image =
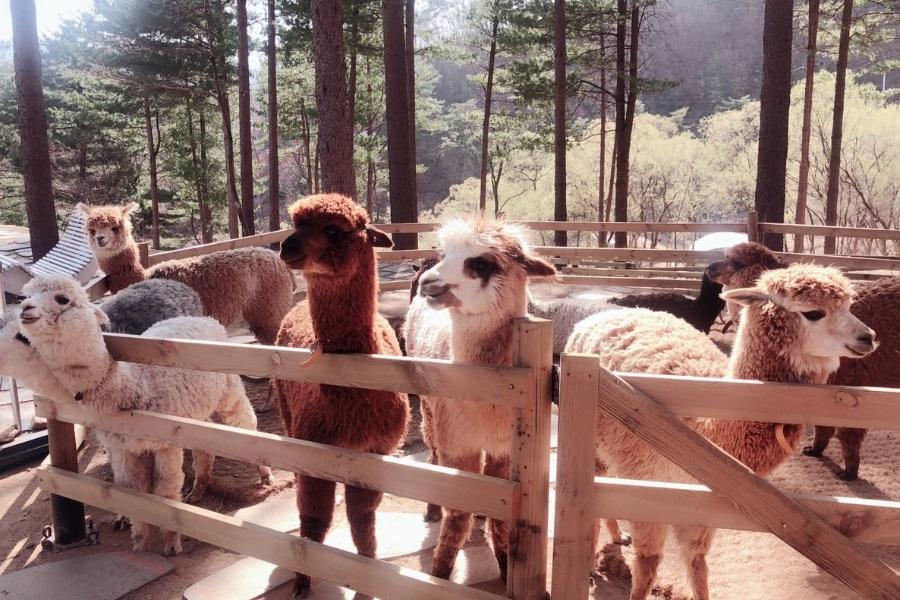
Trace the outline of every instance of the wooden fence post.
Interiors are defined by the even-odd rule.
[[[601,367],[598,372],[600,409],[616,420],[661,455],[670,460],[715,492],[724,497],[738,510],[865,598],[872,600],[900,599],[900,576],[881,561],[868,555],[854,543],[811,510],[789,497],[720,448],[689,427],[670,411],[613,373]]]
[[[84,503],[51,493],[51,506],[53,522],[54,543],[62,546],[83,540],[86,536]],[[47,419],[48,442],[51,466],[78,473],[78,455],[76,435],[73,424],[59,421],[52,417]]]
[[[595,529],[591,526],[596,513],[594,488],[595,460],[594,438],[598,407],[598,379],[599,361],[595,355],[565,355],[561,357],[560,374],[559,419],[554,539],[553,543],[552,598],[556,600],[582,600],[589,596],[589,576],[592,566]]]
[[[544,600],[547,595],[546,569],[547,565],[550,442],[552,391],[552,356],[553,330],[551,321],[528,317],[515,320],[513,334],[513,366],[534,368],[535,375],[526,394],[526,407],[519,410],[515,422],[510,477],[520,483],[516,521],[510,524],[510,543],[507,584],[508,596],[517,600]]]
[[[150,266],[149,259],[149,250],[150,246],[148,242],[141,242],[137,244],[138,248],[139,256],[139,261],[144,270]]]
[[[758,224],[758,216],[756,211],[749,211],[746,218],[748,241],[753,242],[760,242],[760,238]]]

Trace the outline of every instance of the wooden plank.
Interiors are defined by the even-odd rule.
[[[560,360],[559,428],[558,438],[565,441],[558,447],[552,581],[551,597],[555,600],[582,600],[589,596],[589,580],[593,558],[593,520],[596,504],[594,491],[595,453],[594,444],[598,389],[596,376],[599,365],[597,357],[593,355],[564,354]]]
[[[275,232],[267,232],[250,236],[190,247],[172,251],[160,252],[150,255],[148,263],[152,266],[169,260],[186,258],[205,255],[214,252],[256,246],[266,246],[270,244],[280,242],[292,233],[293,229],[283,229]]]
[[[822,236],[828,235],[838,237],[849,237],[865,239],[875,239],[900,240],[900,230],[891,229],[864,228],[789,224],[771,223],[759,223],[759,230],[763,232],[790,234],[815,235]]]
[[[767,382],[658,375],[616,373],[630,385],[658,402],[677,416],[735,419],[858,428],[900,430],[900,389],[886,388],[793,384]]]
[[[379,282],[379,291],[383,292],[399,290],[409,290],[411,282],[409,279],[400,279],[402,280],[383,281]]]
[[[86,536],[85,516],[84,505],[78,501],[58,495],[51,495],[51,508],[52,514],[54,543],[62,545],[66,545],[83,540]],[[78,450],[74,425],[48,416],[47,421],[47,438],[49,449],[50,465],[58,469],[78,473]],[[42,401],[41,396],[34,396],[35,403]]]
[[[434,249],[421,249],[417,250],[388,250],[378,251],[376,255],[380,262],[401,261],[406,261],[419,260],[427,258],[438,257],[438,252]]]
[[[137,244],[139,255],[139,260],[142,267],[146,269],[149,266],[150,246],[148,242],[141,242]]]
[[[877,270],[900,271],[900,259],[852,257],[833,255],[814,255],[791,253],[775,253],[780,257],[791,263],[801,262],[804,263],[812,263],[827,266],[833,266],[848,270],[852,269],[859,270]]]
[[[685,424],[668,410],[623,380],[601,367],[599,371],[600,384],[599,403],[602,410],[620,422],[640,439],[714,491],[725,497],[740,511],[865,598],[886,600],[900,598],[900,577],[886,565],[862,552],[855,544],[806,507],[787,497],[767,480],[756,475],[745,466]]]
[[[553,329],[550,321],[529,317],[514,320],[512,345],[514,366],[533,368],[535,374],[528,392],[526,405],[518,411],[515,421],[510,473],[512,479],[519,482],[518,510],[514,522],[510,524],[510,543],[507,584],[508,597],[518,600],[545,600],[547,592],[546,572],[549,517],[549,467],[551,424],[553,348]]]
[[[700,280],[703,274],[703,270],[678,270],[644,269],[603,268],[582,266],[583,267],[562,267],[563,274],[591,276],[601,276],[646,279],[661,278],[674,279],[679,278],[695,280]]]
[[[654,262],[700,262],[707,263],[722,259],[725,255],[720,250],[708,251],[653,249],[617,248],[591,248],[542,246],[535,249],[542,255],[573,259],[579,259],[590,258],[608,260],[643,261]]]
[[[558,282],[569,285],[608,286],[619,286],[630,287],[653,288],[687,292],[700,290],[700,280],[652,278],[645,278],[641,279],[611,276],[605,277],[578,275],[561,275],[556,278]]]
[[[397,233],[425,233],[435,231],[440,228],[441,223],[373,223],[373,226],[386,233],[392,234]]]
[[[592,512],[595,516],[632,521],[650,521],[680,525],[699,525],[713,528],[752,531],[768,531],[764,527],[734,507],[727,499],[712,492],[705,485],[656,482],[597,477],[594,481],[594,504]],[[790,498],[807,507],[852,540],[861,543],[900,545],[900,502],[847,497],[795,494],[787,494]]]
[[[722,231],[739,232],[746,232],[746,225],[742,223],[653,223],[631,222],[580,222],[546,221],[512,221],[511,223],[523,226],[533,230],[550,231],[592,231],[663,232],[718,232]],[[440,228],[441,223],[375,223],[376,227],[387,233],[423,233],[435,231]]]
[[[758,215],[756,211],[748,211],[746,218],[746,230],[748,237],[748,241],[753,242],[759,242],[759,235],[760,231],[758,223]]]
[[[303,572],[368,595],[395,600],[421,600],[425,598],[440,600],[498,600],[498,596],[436,578],[411,569],[390,564],[317,543],[198,507],[123,488],[85,476],[73,474],[50,467],[36,469],[39,484],[44,490],[70,496],[104,510],[126,514],[135,519],[166,529],[179,531],[183,534],[241,554],[248,555],[296,572]]]
[[[463,364],[442,360],[379,355],[347,354],[323,354],[307,366],[299,366],[313,354],[310,350],[277,346],[249,345],[210,341],[161,339],[121,334],[104,334],[107,347],[115,360],[171,367],[304,381],[350,387],[422,394],[518,406],[522,405],[532,380],[532,373],[530,369]]]
[[[124,411],[120,413],[100,413],[76,403],[60,403],[40,398],[36,404],[38,414],[126,435],[152,439],[181,447],[202,449],[217,455],[328,479],[505,519],[511,518],[516,484],[509,481],[427,464],[401,460],[395,457],[376,455],[257,431],[143,411]]]

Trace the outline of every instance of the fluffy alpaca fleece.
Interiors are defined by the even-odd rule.
[[[109,323],[104,313],[89,303],[86,294],[75,281],[64,277],[52,276],[33,279],[23,290],[26,295],[19,318],[22,333],[29,339],[41,360],[55,375],[70,397],[79,397],[87,405],[101,412],[117,412],[121,410],[146,410],[202,420],[214,417],[217,421],[238,427],[255,428],[256,419],[238,376],[115,362],[107,352],[100,326]],[[115,479],[118,484],[177,500],[181,499],[183,451],[179,448],[147,440],[114,434],[105,434],[102,439],[110,456]],[[149,337],[226,340],[224,328],[214,320],[204,317],[178,317],[157,323],[144,333]],[[196,501],[202,496],[211,474],[214,456],[195,451],[196,478],[188,501]],[[137,522],[131,527],[134,550],[144,550],[149,543],[150,525]],[[169,555],[181,552],[178,532],[163,532],[163,553]],[[271,471],[262,465],[259,470],[264,483],[271,483]]]
[[[669,292],[660,292],[629,295],[611,298],[609,303],[623,307],[644,308],[656,311],[668,312],[686,321],[692,326],[700,331],[708,334],[712,326],[725,306],[725,302],[721,299],[722,285],[712,281],[704,271],[699,292],[697,298],[689,298],[681,294]]]
[[[412,343],[408,341],[407,352],[410,356],[445,357],[461,362],[508,367],[512,361],[512,319],[526,315],[528,277],[550,277],[556,270],[530,251],[519,228],[496,222],[455,220],[444,225],[439,232],[442,256],[440,261],[422,274],[418,282],[419,293],[432,309],[423,309],[420,300],[413,303],[406,327],[408,336],[415,328]],[[509,473],[513,411],[510,407],[422,396],[423,416],[423,434],[438,464],[505,478]],[[472,514],[449,508],[445,513],[432,569],[434,576],[445,578],[450,576],[458,553],[468,536]],[[491,519],[490,526],[494,550],[501,572],[505,577],[508,548],[508,524]]]
[[[852,344],[861,354],[872,350],[871,343],[858,340],[871,332],[849,313],[850,283],[835,270],[804,266],[774,272],[762,278],[757,288],[730,291],[729,299],[750,305],[741,321],[733,354],[729,360],[705,335],[672,315],[640,309],[625,309],[598,314],[577,325],[565,352],[596,353],[606,368],[619,371],[709,377],[721,377],[802,383],[822,383],[837,366],[838,356],[848,354],[845,344]],[[693,481],[686,473],[646,446],[617,421],[601,413],[596,430],[598,473],[605,473],[604,464],[614,477],[683,482]],[[777,423],[688,418],[683,421],[759,474],[766,475],[790,456],[776,440]],[[632,571],[631,600],[644,600],[652,589],[668,526],[655,523],[630,523],[636,556]],[[684,549],[694,600],[708,600],[706,557],[714,531],[704,527],[674,527],[676,540]],[[783,425],[784,438],[795,449],[802,435],[802,426]],[[828,313],[816,324],[803,315],[817,309]]]
[[[369,225],[367,213],[350,199],[337,194],[322,194],[299,200],[288,208],[296,231],[282,243],[281,258],[292,268],[301,270],[308,284],[307,299],[296,305],[284,319],[276,343],[283,346],[310,347],[317,343],[327,353],[401,354],[396,335],[386,319],[377,313],[377,276],[375,247],[390,247],[393,242],[383,233]],[[286,430],[291,437],[387,456],[403,442],[409,419],[408,400],[406,394],[314,384],[298,381],[275,380],[274,388]],[[322,542],[333,520],[335,482],[297,475],[297,489],[301,536]],[[374,557],[376,552],[375,513],[383,494],[347,484],[345,488],[347,515],[355,545],[360,555]],[[310,586],[309,576],[298,574],[294,588],[295,598],[308,594]]]
[[[159,321],[180,316],[203,316],[203,310],[199,295],[190,287],[180,282],[161,279],[153,279],[132,284],[114,296],[103,302],[100,307],[110,320],[109,332],[138,335]]]
[[[851,307],[851,312],[874,330],[881,345],[874,352],[859,360],[841,359],[839,369],[829,378],[828,383],[835,385],[887,387],[900,388],[900,371],[897,367],[900,362],[900,319],[897,315],[897,308],[900,304],[900,277],[887,277],[873,282],[859,282],[855,284],[856,298]],[[712,264],[708,269],[711,275],[725,285],[726,289],[755,283],[762,272],[785,267],[770,250],[758,244],[748,243],[736,246],[727,253],[724,260]],[[840,442],[845,468],[838,476],[846,480],[855,480],[858,476],[861,448],[866,433],[865,429],[816,426],[814,445],[804,449],[804,454],[821,457],[835,431]]]
[[[132,203],[124,207],[77,205],[86,213],[89,243],[101,269],[106,273],[111,292],[116,292],[132,284],[149,278],[175,280],[190,286],[199,294],[204,312],[227,327],[242,317],[262,344],[274,343],[281,320],[290,308],[294,286],[293,275],[273,251],[262,248],[246,248],[216,252],[202,256],[164,262],[146,270],[141,267],[130,223],[130,214],[138,206]]]

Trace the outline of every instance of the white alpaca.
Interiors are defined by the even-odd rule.
[[[423,311],[413,315],[406,330],[419,324],[409,355],[439,357],[449,347],[449,358],[459,362],[506,366],[512,363],[512,319],[526,316],[526,287],[528,278],[554,275],[554,268],[530,251],[520,230],[507,224],[455,221],[444,225],[439,232],[443,255],[440,261],[422,274],[419,280],[419,293],[432,308],[446,311],[450,315]],[[508,477],[514,408],[430,397],[423,399],[423,434],[439,464],[500,477]],[[452,509],[446,511],[431,573],[448,579],[458,553],[466,539],[471,526],[471,514]],[[505,578],[508,544],[508,525],[492,519],[490,523],[495,555]],[[421,301],[415,301],[413,311],[421,307]],[[486,464],[482,465],[482,453],[486,454]]]
[[[577,324],[565,352],[597,354],[605,368],[616,371],[710,377],[723,377],[799,383],[825,383],[830,373],[837,369],[839,357],[862,357],[875,349],[873,332],[849,311],[853,291],[849,281],[837,271],[807,264],[764,274],[756,288],[733,290],[725,294],[726,300],[746,305],[730,362],[706,335],[670,314],[638,309],[625,309],[598,314]],[[767,475],[791,455],[777,439],[780,428],[787,444],[794,450],[802,437],[803,426],[730,420],[687,418],[686,423],[759,474]],[[659,481],[693,482],[686,473],[648,447],[616,420],[602,414],[597,421],[596,438],[598,464],[605,464],[612,476]],[[644,600],[653,585],[668,527],[659,523],[640,522],[629,525],[636,554],[632,572],[631,600]],[[695,600],[708,600],[706,555],[710,547],[714,530],[703,527],[675,526],[675,537],[683,548]]]
[[[27,337],[40,359],[52,372],[70,397],[79,396],[85,404],[101,412],[116,412],[122,410],[146,410],[201,420],[213,419],[229,425],[255,429],[256,419],[238,376],[116,362],[109,356],[99,327],[107,322],[105,314],[89,302],[85,293],[75,281],[64,277],[52,276],[35,279],[23,289],[27,296],[19,316],[22,334]],[[180,501],[184,475],[182,471],[183,451],[179,448],[162,443],[107,433],[102,440],[110,456],[115,479],[118,484]],[[143,336],[226,341],[225,329],[214,320],[204,317],[178,317],[160,322],[146,331]],[[214,456],[195,451],[196,479],[187,501],[194,501],[202,495],[210,477]],[[134,550],[144,550],[148,544],[150,529],[146,523],[134,523],[131,531]],[[178,532],[163,532],[163,554],[170,555],[182,551]],[[264,483],[271,482],[271,470],[261,465],[259,469]]]

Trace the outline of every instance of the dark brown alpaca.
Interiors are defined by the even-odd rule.
[[[839,369],[829,378],[828,383],[835,385],[889,387],[900,388],[900,371],[897,367],[900,356],[900,319],[897,315],[897,308],[900,304],[900,277],[887,277],[874,282],[859,282],[855,283],[856,297],[850,312],[875,331],[880,344],[877,350],[859,360],[842,358]],[[767,247],[751,242],[737,245],[725,252],[725,259],[711,264],[706,271],[712,279],[724,285],[726,289],[753,286],[764,271],[786,266]],[[838,474],[841,479],[854,480],[858,477],[861,445],[866,435],[866,429],[815,426],[815,443],[803,450],[805,455],[820,457],[835,434],[840,441],[845,469]]]
[[[310,347],[317,342],[325,353],[401,354],[396,336],[386,319],[377,313],[377,273],[374,247],[389,247],[393,244],[384,233],[369,225],[366,212],[348,198],[335,194],[310,196],[294,203],[289,210],[296,231],[282,243],[281,257],[288,266],[302,271],[308,285],[307,299],[295,306],[283,320],[276,344],[295,347]],[[405,437],[409,416],[408,400],[405,394],[290,381],[275,380],[274,388],[286,430],[294,438],[384,455],[391,454]],[[301,536],[322,543],[331,524],[334,510],[335,482],[297,475],[297,492]],[[374,557],[376,552],[375,513],[383,495],[379,492],[346,485],[346,509],[353,539],[360,555]],[[306,597],[311,587],[308,575],[298,574],[294,587],[294,598]]]

